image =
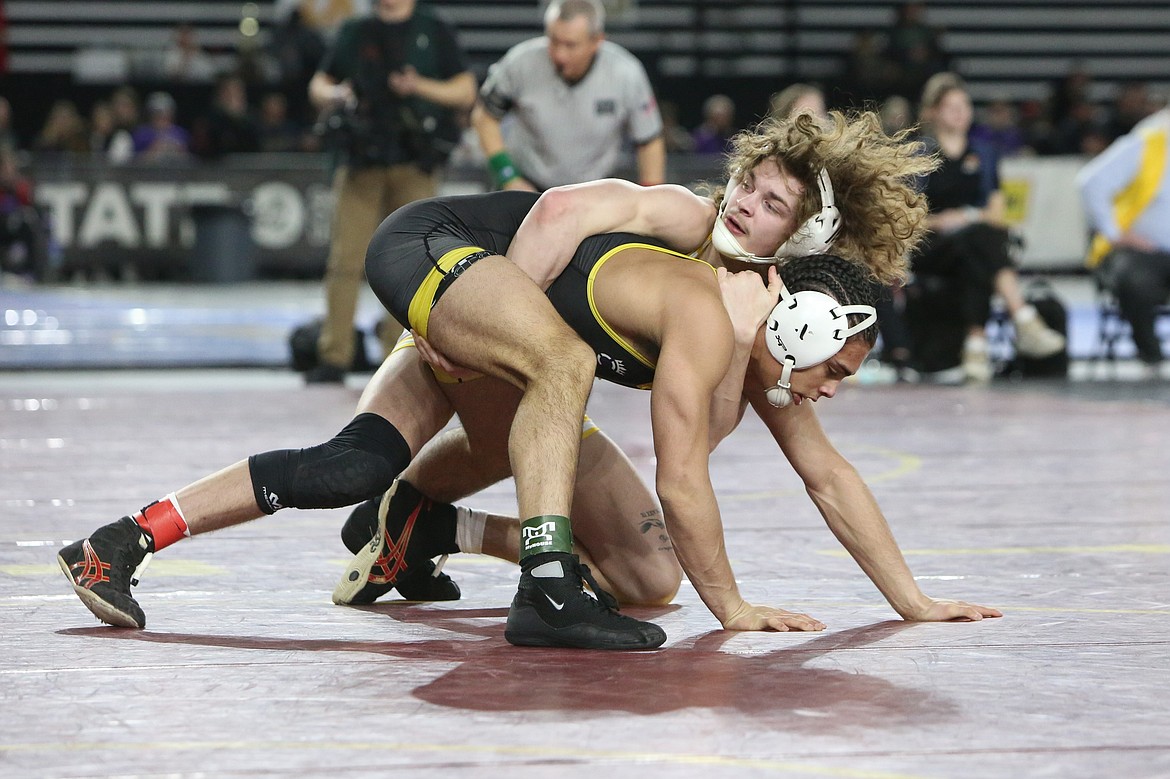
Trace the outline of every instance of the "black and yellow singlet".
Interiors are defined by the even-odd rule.
[[[597,275],[606,262],[623,251],[634,249],[649,250],[695,262],[703,261],[671,250],[655,239],[627,233],[612,233],[592,236],[581,243],[569,264],[548,290],[548,297],[562,317],[596,353],[596,378],[634,388],[649,389],[654,379],[655,360],[639,351],[601,317],[594,300],[594,283]]]
[[[521,223],[539,197],[536,193],[507,191],[474,195],[446,196],[417,201],[398,209],[383,221],[372,238],[367,250],[365,269],[370,286],[388,311],[406,328],[426,333],[430,309],[446,289],[470,263],[483,256],[492,255],[504,256]]]

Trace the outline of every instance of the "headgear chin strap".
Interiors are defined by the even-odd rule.
[[[835,206],[832,185],[826,170],[822,168],[817,177],[822,206],[820,211],[799,227],[787,241],[778,248],[772,257],[756,256],[745,251],[725,224],[723,217],[731,193],[738,185],[738,180],[733,177],[728,183],[723,201],[713,228],[712,242],[717,251],[722,255],[742,261],[757,264],[774,264],[781,258],[827,253],[840,231],[842,223],[840,212]]]
[[[793,400],[790,389],[792,371],[812,367],[826,361],[838,353],[849,337],[861,332],[877,321],[876,308],[868,305],[841,305],[830,296],[821,292],[808,290],[792,294],[782,288],[778,304],[773,309],[766,322],[766,341],[770,353],[784,367],[777,386],[767,390],[766,395],[770,405],[781,408],[790,405]],[[848,324],[847,314],[863,314],[866,318],[851,327]]]

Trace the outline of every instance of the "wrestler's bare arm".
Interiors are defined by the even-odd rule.
[[[721,520],[708,469],[709,397],[725,372],[730,359],[732,347],[729,323],[724,320],[721,329],[697,329],[687,335],[672,337],[669,324],[657,364],[654,386],[651,393],[651,416],[656,462],[656,488],[679,562],[706,605],[722,624],[743,603],[725,551]],[[713,298],[705,303],[713,312],[718,302]]]
[[[915,581],[888,524],[871,492],[857,471],[831,444],[810,404],[778,409],[771,406],[760,392],[748,395],[752,405],[804,483],[807,491],[833,533],[900,616],[909,621],[975,620],[1003,615],[996,609],[958,601],[932,598],[924,594]]]
[[[716,214],[714,204],[710,199],[696,195],[684,187],[670,184],[646,187],[615,179],[606,179],[554,188],[542,194],[521,225],[506,255],[529,275],[543,289],[547,289],[567,265],[581,241],[592,235],[622,231],[658,238],[677,250],[687,252],[696,249],[709,235]]]
[[[711,393],[725,375],[732,351],[730,327],[720,301],[713,296],[705,301],[687,301],[676,327],[664,333],[651,396],[652,425],[657,466],[656,486],[677,558],[705,604],[727,630],[819,630],[825,626],[806,616],[747,603],[740,594],[726,553],[721,520],[708,469],[709,408]]]

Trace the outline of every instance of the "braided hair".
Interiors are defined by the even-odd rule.
[[[843,305],[864,305],[875,306],[878,288],[866,268],[857,263],[832,254],[817,254],[785,260],[778,268],[780,277],[790,293],[812,290],[824,293]],[[871,347],[877,342],[878,330],[876,322],[852,337],[861,338]],[[859,314],[848,314],[847,319],[851,327],[865,318]]]

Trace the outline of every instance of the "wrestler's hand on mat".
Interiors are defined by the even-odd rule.
[[[452,362],[430,345],[428,341],[412,329],[411,333],[420,356],[423,361],[456,379],[463,380],[468,380],[479,378],[482,374]]]
[[[772,607],[751,605],[745,601],[729,618],[723,621],[723,627],[728,630],[759,631],[817,631],[824,630],[826,626],[820,621],[805,614],[796,613]]]
[[[912,621],[932,622],[947,621],[979,621],[986,617],[1001,617],[1003,613],[996,609],[956,600],[930,598],[921,608],[911,615],[903,615],[905,620]]]
[[[766,286],[756,271],[729,272],[724,268],[717,269],[717,276],[723,301],[733,326],[737,343],[749,344],[755,340],[757,332],[777,303],[783,285],[774,266],[768,268],[768,282]]]

